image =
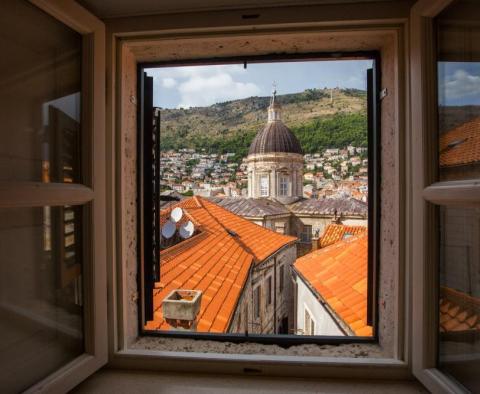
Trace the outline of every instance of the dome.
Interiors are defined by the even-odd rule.
[[[268,122],[264,129],[256,135],[250,146],[248,154],[280,153],[294,153],[304,155],[300,144],[298,140],[291,130],[280,121],[275,121],[273,122]]]

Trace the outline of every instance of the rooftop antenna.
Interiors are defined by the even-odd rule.
[[[178,223],[181,219],[183,216],[183,210],[179,207],[175,207],[171,212],[170,216],[170,220],[175,223]]]
[[[188,221],[188,222],[182,225],[179,230],[179,234],[181,238],[185,239],[190,238],[193,234],[195,230],[194,223],[193,225],[192,221]]]
[[[176,230],[176,226],[175,223],[169,220],[164,225],[161,230],[162,236],[166,239],[167,239],[171,238],[174,234]]]

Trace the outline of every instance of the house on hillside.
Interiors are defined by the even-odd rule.
[[[296,257],[296,238],[280,234],[255,224],[203,198],[195,196],[184,200],[161,211],[160,220],[161,227],[165,224],[174,208],[180,207],[184,213],[177,225],[181,225],[186,221],[191,221],[195,228],[193,235],[186,239],[172,237],[168,239],[161,239],[160,264],[160,282],[157,282],[153,293],[154,319],[146,324],[147,330],[166,330],[183,329],[184,327],[164,318],[162,305],[166,297],[175,290],[194,290],[201,291],[201,305],[195,322],[187,325],[200,332],[235,333],[256,333],[261,334],[288,333],[289,325],[293,328],[293,307],[291,289],[290,271]]]
[[[372,336],[372,327],[367,324],[367,291],[368,237],[365,229],[337,226],[330,225],[320,240],[327,246],[307,254],[296,261],[293,267],[293,271],[295,307],[295,333],[305,335],[366,336]]]

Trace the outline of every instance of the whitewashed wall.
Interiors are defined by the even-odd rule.
[[[296,280],[297,286],[296,313],[296,326],[298,334],[304,333],[304,324],[305,308],[307,308],[312,318],[315,322],[315,335],[328,335],[343,336],[345,334],[337,325],[330,315],[321,304],[314,294],[309,289],[301,278],[297,276]]]

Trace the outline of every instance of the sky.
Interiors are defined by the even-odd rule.
[[[312,88],[347,88],[366,89],[366,70],[372,66],[372,60],[341,60],[339,61],[314,61],[292,62],[262,63],[249,63],[246,70],[242,64],[230,65],[166,67],[146,69],[147,74],[154,77],[154,106],[165,108],[185,108],[201,106],[208,106],[216,103],[256,96],[270,96],[272,91],[272,84],[276,84],[277,94],[297,93]]]
[[[452,106],[471,105],[480,105],[480,62],[438,62],[438,92],[440,105]]]

